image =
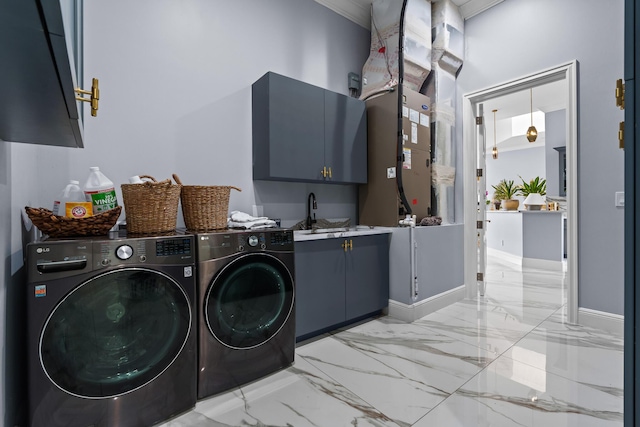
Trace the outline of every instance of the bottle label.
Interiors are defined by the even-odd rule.
[[[88,201],[90,198],[93,208],[93,215],[101,213],[117,207],[117,200],[116,196],[115,189],[111,188],[106,190],[98,191],[93,191],[85,192]]]
[[[65,213],[67,217],[76,218],[83,218],[92,216],[92,204],[89,202],[65,202]]]

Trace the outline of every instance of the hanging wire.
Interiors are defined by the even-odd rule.
[[[499,110],[495,109],[493,111],[492,109],[494,116],[494,145],[492,151],[492,158],[494,159],[498,159],[498,151],[496,141],[496,131],[497,133],[496,124],[496,112]]]

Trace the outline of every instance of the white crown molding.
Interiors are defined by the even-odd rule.
[[[370,8],[371,1],[339,0],[314,0],[318,3],[328,8],[352,21],[370,31]]]
[[[370,6],[373,0],[314,0],[318,3],[328,8],[359,25],[370,30]],[[505,0],[453,0],[454,4],[459,5],[458,8],[463,19],[468,19]]]
[[[481,13],[504,0],[471,0],[459,6],[459,10],[462,16],[465,20]]]

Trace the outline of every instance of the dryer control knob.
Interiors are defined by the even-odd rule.
[[[119,246],[116,250],[116,255],[119,259],[123,260],[127,260],[128,259],[133,255],[133,250],[131,246],[127,245],[121,245],[123,246]]]
[[[248,237],[248,244],[252,247],[256,247],[258,244],[258,239],[256,236],[252,235]]]

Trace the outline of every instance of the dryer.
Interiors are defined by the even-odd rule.
[[[293,231],[269,229],[257,231],[230,231],[196,234],[197,252],[199,323],[199,346],[198,399],[204,398],[247,383],[290,365],[294,361],[295,343],[295,318],[294,251]]]
[[[108,237],[85,239],[49,239],[27,245],[27,278],[29,426],[34,427],[148,427],[195,407],[196,397],[197,343],[195,313],[195,246],[192,234],[158,237],[131,238],[115,233]]]

